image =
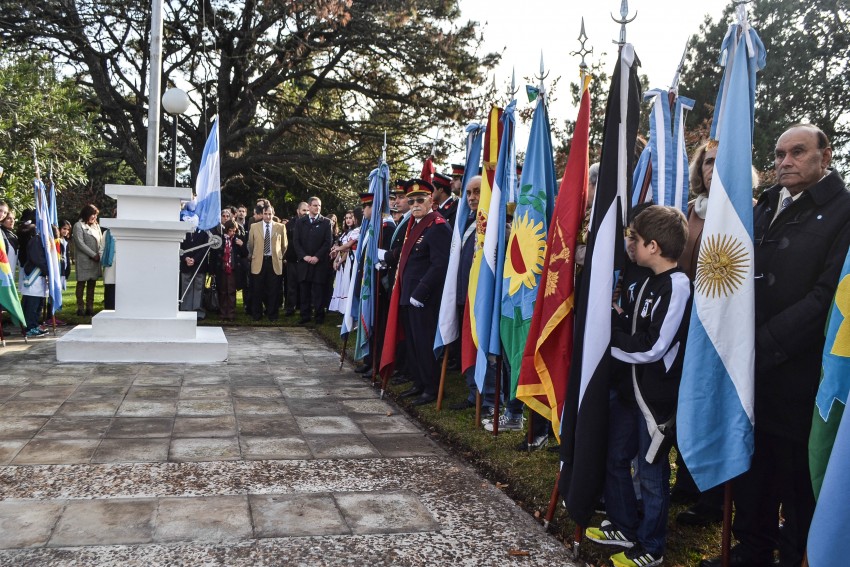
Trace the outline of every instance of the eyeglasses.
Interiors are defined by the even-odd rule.
[[[408,205],[412,206],[415,203],[419,204],[423,204],[426,200],[426,197],[418,197],[414,198],[408,198],[407,201]]]
[[[638,235],[638,233],[632,228],[628,227],[624,229],[624,234],[625,238],[632,240],[633,240],[637,239]]]

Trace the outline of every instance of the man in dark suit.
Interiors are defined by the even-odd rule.
[[[332,235],[330,221],[321,215],[321,200],[315,196],[308,199],[309,213],[297,219],[293,234],[295,251],[298,259],[297,272],[300,290],[301,325],[311,321],[314,312],[316,323],[323,324],[325,313],[325,287],[331,266],[329,254],[332,244]]]
[[[277,320],[280,306],[280,295],[282,287],[283,259],[284,253],[287,247],[287,239],[284,225],[273,220],[275,210],[269,205],[262,211],[262,220],[252,223],[249,233],[248,245],[251,263],[252,298],[253,302],[252,317],[256,321],[262,317],[264,305],[266,315],[271,322]]]
[[[446,220],[432,209],[433,185],[423,180],[415,179],[408,182],[406,197],[411,208],[410,227],[400,252],[390,250],[383,253],[384,261],[390,265],[398,265],[398,280],[396,284],[401,286],[399,297],[399,312],[407,346],[408,371],[412,374],[413,386],[403,393],[403,398],[416,396],[413,405],[423,405],[436,401],[439,378],[437,362],[433,352],[433,345],[438,320],[440,303],[448,264],[452,235]]]
[[[298,309],[300,290],[297,271],[298,257],[293,246],[289,246],[286,251],[285,260],[286,260],[284,285],[285,295],[285,316],[293,316]],[[286,222],[286,231],[288,242],[294,243],[294,229],[298,219],[308,214],[309,208],[307,202],[300,202],[297,207],[296,214]]]
[[[452,193],[452,178],[440,173],[435,173],[433,180],[434,192],[432,199],[435,210],[446,220],[449,225],[450,230],[453,230],[458,207],[458,199]]]

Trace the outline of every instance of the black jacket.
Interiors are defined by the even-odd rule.
[[[326,281],[331,270],[329,255],[333,240],[330,222],[327,218],[319,215],[312,224],[308,213],[297,220],[293,232],[293,241],[291,245],[294,249],[298,260],[297,267],[298,281],[322,282]],[[318,258],[318,263],[312,265],[302,260],[306,256],[314,256]]]
[[[621,317],[617,326],[612,329],[611,348],[612,356],[616,359],[633,365],[642,397],[659,423],[668,420],[676,410],[687,336],[692,298],[691,284],[687,276],[678,267],[652,276],[635,293],[634,311],[627,317]]]
[[[754,210],[756,346],[755,427],[800,442],[807,442],[820,375],[826,320],[850,243],[850,193],[837,173],[833,171],[822,180],[804,192],[771,223],[778,205],[780,186],[773,186],[762,194]]]
[[[404,258],[405,245],[397,253],[394,249],[387,253],[386,260],[389,265],[405,263],[401,276],[400,305],[410,305],[411,296],[429,306],[439,307],[448,264],[452,234],[444,218],[433,211],[419,221],[424,224],[424,230],[420,233],[412,226],[408,238],[416,238],[411,244],[409,254]]]

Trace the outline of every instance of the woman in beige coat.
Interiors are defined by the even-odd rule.
[[[92,204],[86,204],[80,212],[80,218],[73,227],[73,238],[75,251],[76,273],[77,284],[76,291],[77,315],[83,315],[83,291],[85,287],[85,315],[92,316],[96,281],[101,277],[100,255],[102,248],[102,233],[97,220],[99,210]]]

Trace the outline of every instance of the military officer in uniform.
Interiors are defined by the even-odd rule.
[[[424,405],[436,400],[439,377],[437,361],[432,351],[450,250],[452,234],[448,224],[442,216],[432,210],[434,188],[432,184],[419,178],[409,181],[406,187],[406,199],[410,206],[410,226],[400,251],[382,251],[378,254],[388,265],[398,265],[398,278],[396,284],[401,286],[399,297],[399,313],[405,337],[408,370],[414,384],[403,393],[402,397],[415,397],[412,405]]]
[[[435,189],[432,198],[433,206],[438,213],[446,220],[449,225],[450,230],[453,230],[458,207],[458,198],[452,194],[452,178],[440,173],[435,173],[433,180],[433,185]]]

